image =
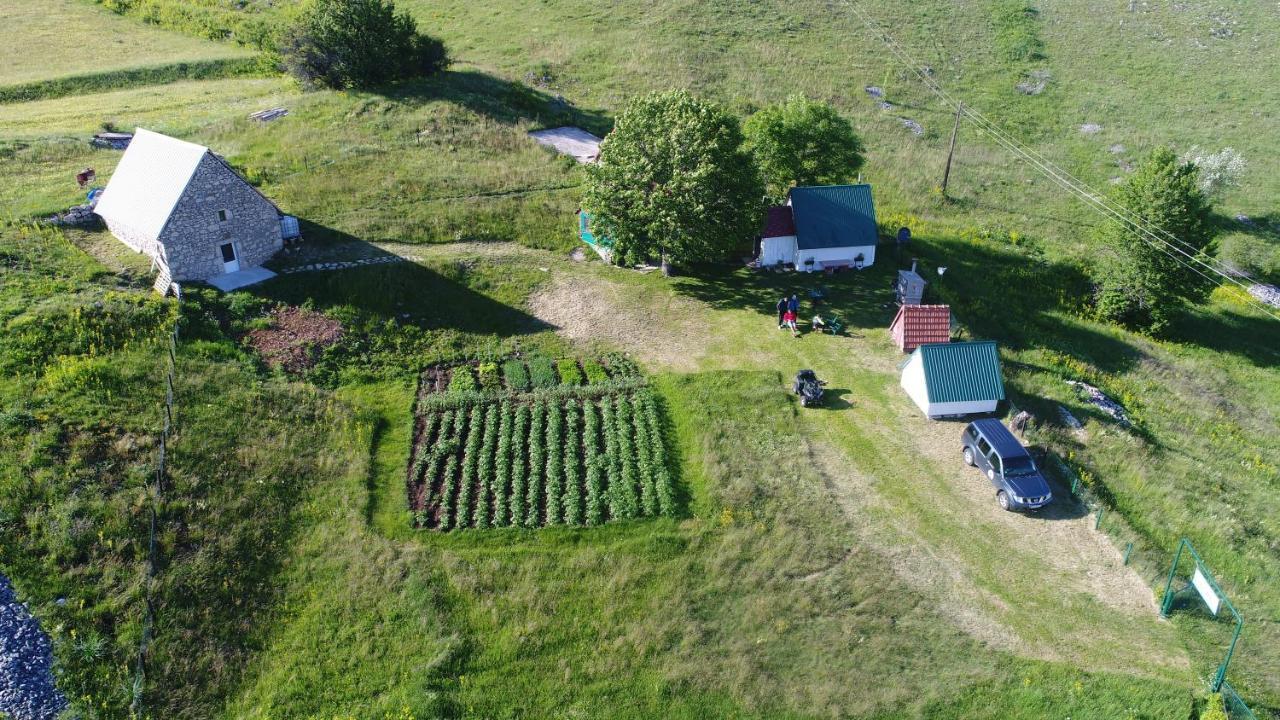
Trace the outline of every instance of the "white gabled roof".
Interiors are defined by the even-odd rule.
[[[144,129],[138,128],[96,205],[95,213],[106,220],[121,224],[152,239],[157,239],[208,148]]]

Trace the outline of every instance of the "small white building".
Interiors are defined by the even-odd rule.
[[[997,346],[993,341],[924,344],[916,348],[902,367],[901,386],[926,416],[932,419],[994,412],[1005,397]]]
[[[762,266],[791,265],[798,270],[811,272],[821,270],[851,268],[860,269],[874,264],[878,233],[870,185],[799,187],[791,189],[787,205],[770,207],[761,236],[759,261]]]

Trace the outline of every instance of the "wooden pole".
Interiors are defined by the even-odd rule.
[[[942,194],[944,198],[946,197],[954,152],[957,140],[958,132],[964,103],[960,103],[957,108],[953,130],[951,135],[949,149],[941,189]]]

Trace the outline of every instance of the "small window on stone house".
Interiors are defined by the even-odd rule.
[[[220,222],[225,222],[229,219],[230,215],[230,211],[223,209],[217,210],[217,217]]]

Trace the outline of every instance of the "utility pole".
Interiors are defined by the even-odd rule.
[[[963,103],[958,103],[953,130],[950,140],[950,144],[941,188],[942,196],[946,198],[953,157],[957,139],[963,108]]]

